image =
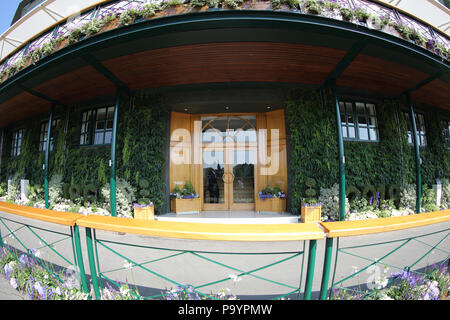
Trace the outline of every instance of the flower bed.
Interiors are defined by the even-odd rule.
[[[379,277],[373,281],[374,291],[364,291],[356,289],[351,290],[342,288],[338,288],[334,289],[330,298],[332,300],[435,300],[446,299],[450,288],[450,268],[446,262],[431,269],[434,270],[427,275],[414,272],[407,270],[403,270],[397,273],[393,273],[388,277]],[[385,267],[385,272],[388,270]]]

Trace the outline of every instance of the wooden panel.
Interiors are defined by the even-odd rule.
[[[337,86],[355,88],[388,94],[394,96],[400,95],[409,89],[413,87],[430,76],[415,69],[382,59],[360,54],[342,74],[337,81]]]
[[[335,49],[297,44],[254,42],[238,42],[234,43],[221,43],[189,45],[151,50],[108,60],[101,62],[132,89],[140,89],[175,85],[222,82],[262,81],[267,82],[288,82],[314,84],[321,84],[344,55],[346,51]]]
[[[444,81],[439,79],[437,79],[424,86],[416,91],[412,92],[411,96],[413,100],[416,100],[424,103],[429,104],[445,109],[450,110],[450,83]]]
[[[62,103],[71,104],[90,99],[113,94],[116,92],[116,88],[114,84],[98,72],[97,70],[90,66],[86,66],[52,79],[37,86],[33,89],[46,95]]]
[[[178,184],[181,188],[187,181],[191,181],[191,166],[190,164],[192,155],[191,148],[191,115],[176,112],[172,112],[171,117],[170,140],[170,191]]]
[[[258,164],[256,168],[255,176],[257,176],[257,180],[255,182],[255,198],[259,192],[269,184],[273,187],[278,186],[285,192],[287,192],[287,161],[286,138],[285,119],[284,110],[277,110],[262,114],[257,119],[258,130],[265,129],[267,130],[267,139],[265,142],[260,140],[258,142]],[[272,141],[272,130],[278,130],[278,139],[274,136],[274,141]],[[266,161],[270,160],[270,163],[264,164],[265,160],[259,157],[264,154],[268,155]]]

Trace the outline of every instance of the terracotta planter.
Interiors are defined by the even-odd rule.
[[[260,198],[256,198],[255,206],[255,210],[258,212],[272,212],[281,213],[285,211],[286,211],[286,199],[284,198],[266,198],[262,199]]]
[[[448,291],[447,291],[444,293],[443,294],[440,298],[440,300],[447,300],[448,295]]]
[[[139,207],[134,207],[134,219],[145,220],[154,220],[154,206],[146,206],[141,208]]]
[[[305,223],[316,223],[321,222],[321,206],[303,206],[301,209],[301,221]]]
[[[171,212],[175,212],[176,214],[183,213],[199,213],[201,210],[201,199],[199,198],[182,199],[174,198],[176,199],[171,199]]]

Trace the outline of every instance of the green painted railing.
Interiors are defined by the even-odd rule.
[[[86,278],[86,273],[84,268],[80,238],[79,233],[79,228],[75,223],[74,217],[82,216],[77,214],[68,214],[66,219],[62,218],[60,223],[54,223],[50,221],[54,218],[48,216],[52,214],[50,210],[39,210],[39,220],[46,222],[50,222],[50,224],[39,224],[33,217],[29,220],[25,219],[16,219],[19,217],[14,215],[4,216],[0,215],[0,228],[7,231],[0,235],[0,247],[6,248],[21,265],[22,262],[19,256],[24,254],[33,259],[43,268],[63,285],[64,280],[56,270],[61,268],[66,269],[70,268],[76,271],[80,282],[80,287],[85,293],[89,293],[89,289]],[[18,214],[27,217],[27,214],[20,211],[15,211],[21,206],[11,205],[7,209],[12,209],[12,213],[21,212]],[[4,206],[0,206],[0,210],[6,211]],[[71,246],[71,250],[67,250],[67,246]],[[68,256],[69,251],[73,257]]]
[[[305,253],[305,241],[303,241],[303,250],[280,252],[235,252],[192,250],[174,249],[133,244],[99,239],[96,235],[96,231],[86,227],[86,233],[91,274],[94,286],[95,295],[98,300],[101,296],[101,289],[107,286],[106,282],[118,289],[124,284],[114,278],[114,273],[128,270],[133,273],[137,269],[144,271],[147,275],[160,280],[168,284],[167,288],[175,287],[182,288],[191,288],[191,293],[196,294],[201,298],[216,300],[221,289],[214,293],[212,288],[222,285],[228,289],[233,286],[236,279],[243,279],[252,278],[284,289],[285,293],[276,295],[270,299],[282,299],[286,297],[295,298],[301,298],[301,287]],[[217,272],[217,277],[194,285],[184,283],[160,267],[161,263],[169,264],[179,262],[178,269],[194,269],[195,265],[189,266],[179,261],[190,261],[194,264],[210,265],[211,269],[216,267],[222,271]],[[299,282],[297,286],[259,275],[262,271],[282,265],[291,260],[298,260]],[[161,292],[155,292],[149,295],[140,294],[138,285],[134,282],[131,286],[136,299],[168,299],[171,291]],[[111,253],[119,261],[123,261],[124,265],[117,267],[111,267],[108,263],[102,262],[102,255],[100,251]],[[236,261],[248,261],[251,266],[255,259],[264,259],[268,257],[269,262],[265,262],[254,267],[245,268],[236,266]],[[133,249],[146,250],[145,259],[139,262],[126,253]],[[309,259],[307,276],[312,280],[314,269],[314,263]],[[311,295],[311,288],[307,280],[304,299],[309,299]],[[310,252],[309,257],[315,258],[315,254]],[[314,243],[317,240],[310,240]]]

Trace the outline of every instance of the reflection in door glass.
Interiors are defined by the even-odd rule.
[[[224,169],[224,151],[203,151],[203,181],[204,203],[224,203],[224,183],[223,179]]]
[[[254,166],[255,162],[254,155],[254,151],[250,150],[242,150],[238,151],[234,151],[234,155],[233,172],[234,176],[233,187],[233,203],[254,203]]]

